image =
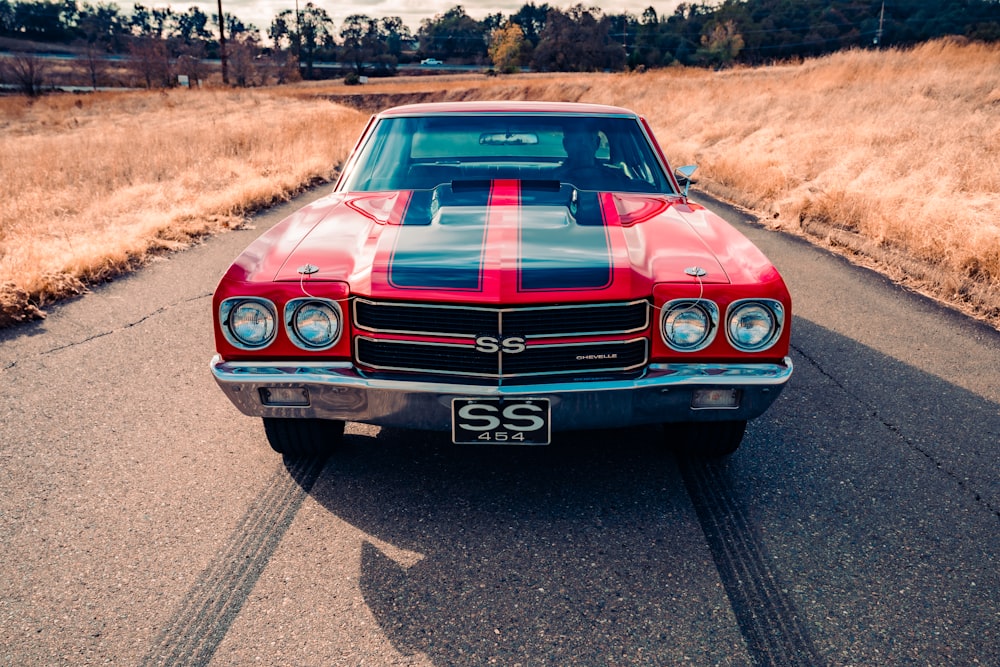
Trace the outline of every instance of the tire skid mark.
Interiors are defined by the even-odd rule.
[[[225,548],[202,573],[187,594],[178,610],[157,636],[154,645],[140,664],[145,666],[204,665],[208,663],[221,643],[313,485],[325,466],[326,459],[303,459],[299,461],[286,460],[286,467],[278,470],[264,489],[252,503],[229,539]]]
[[[760,537],[748,519],[717,464],[681,458],[678,462],[685,483],[751,658],[757,667],[816,667],[825,663],[816,650],[793,604],[769,566],[771,559]]]

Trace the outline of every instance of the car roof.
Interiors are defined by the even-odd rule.
[[[381,111],[378,117],[469,114],[522,113],[530,114],[569,114],[637,117],[636,113],[628,109],[612,106],[596,104],[560,102],[525,101],[497,101],[481,101],[422,103],[399,106]]]

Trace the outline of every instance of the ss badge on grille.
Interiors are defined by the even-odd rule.
[[[505,354],[516,354],[522,352],[526,349],[526,338],[518,336],[509,336],[503,337],[482,335],[476,338],[476,342],[475,349],[480,352],[487,353],[495,353],[502,350]]]

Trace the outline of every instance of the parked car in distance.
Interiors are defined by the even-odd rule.
[[[434,58],[428,58],[421,60],[421,65],[442,65],[444,61]]]
[[[373,116],[331,192],[269,229],[240,255],[221,279],[213,299],[216,352],[210,367],[219,386],[242,413],[262,419],[271,447],[288,456],[323,455],[337,445],[346,421],[449,432],[454,443],[547,445],[555,432],[663,423],[664,444],[695,455],[724,456],[738,449],[748,420],[759,417],[775,400],[793,372],[789,352],[791,304],[788,290],[775,267],[743,234],[686,195],[693,167],[672,170],[645,119],[626,109],[599,105],[529,102],[467,102],[402,106]]]

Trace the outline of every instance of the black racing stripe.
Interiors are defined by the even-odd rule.
[[[571,214],[570,225],[561,227],[548,225],[532,226],[530,208],[523,208],[520,234],[520,290],[527,291],[605,289],[611,285],[613,267],[609,236],[601,206],[599,193],[577,191],[576,201],[572,201],[572,187],[568,197],[565,191],[554,195],[553,205],[567,206]],[[542,204],[543,194],[535,193],[532,204]],[[565,252],[565,248],[571,248],[573,252]]]
[[[481,290],[484,267],[484,247],[490,189],[488,181],[477,187],[453,188],[449,185],[440,186],[433,190],[415,191],[404,215],[390,259],[389,282],[393,287],[404,289]]]

